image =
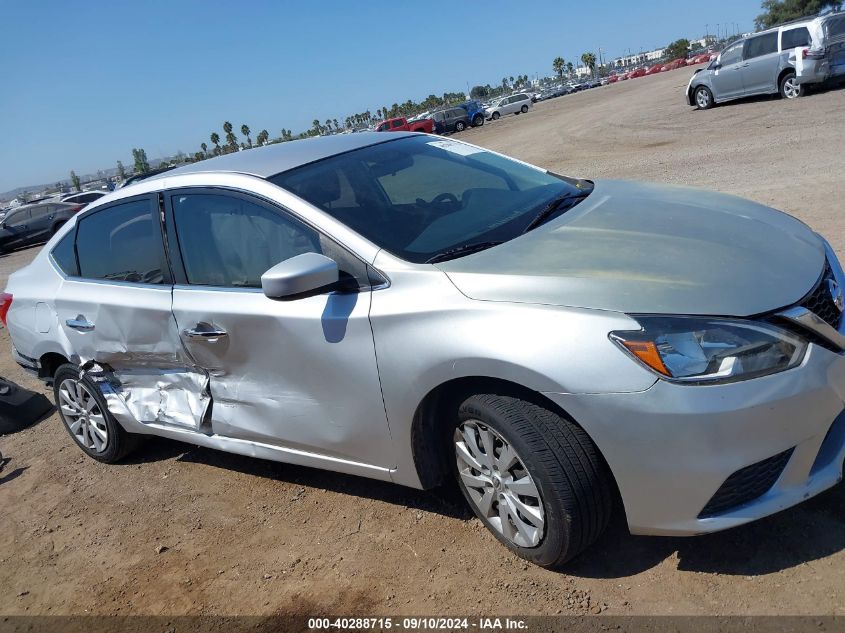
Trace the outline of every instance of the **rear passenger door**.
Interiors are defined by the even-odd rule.
[[[30,226],[31,234],[31,240],[34,242],[44,241],[49,237],[51,224],[55,211],[55,205],[49,204],[43,204],[35,206],[31,210]]]
[[[778,40],[778,31],[773,31],[748,38],[745,43],[743,71],[743,81],[745,89],[745,95],[752,95],[772,93],[778,90],[777,84],[779,65]]]
[[[74,229],[64,237],[54,251],[65,255],[54,260],[66,276],[54,300],[58,324],[71,345],[74,362],[83,365],[91,360],[105,370],[106,381],[102,383],[110,410],[124,427],[136,424],[175,426],[196,430],[201,424],[208,401],[203,395],[207,385],[207,375],[194,369],[194,363],[182,349],[172,310],[172,280],[164,252],[157,195],[124,199],[80,216]]]

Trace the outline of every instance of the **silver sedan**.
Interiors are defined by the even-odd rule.
[[[92,458],[109,463],[122,459],[144,435],[156,435],[250,456],[317,467],[426,489],[454,480],[481,521],[514,553],[539,565],[557,568],[595,542],[618,506],[633,533],[691,535],[725,529],[774,513],[831,487],[841,478],[845,444],[842,268],[824,239],[788,215],[735,197],[678,187],[567,178],[465,143],[423,134],[343,135],[274,145],[196,163],[121,189],[93,203],[59,230],[32,264],[12,275],[0,305],[18,363],[52,384],[63,424],[75,443]]]

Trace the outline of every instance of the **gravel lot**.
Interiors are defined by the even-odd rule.
[[[453,491],[420,492],[373,481],[229,455],[164,440],[152,440],[127,463],[108,467],[87,458],[74,446],[55,415],[30,429],[0,439],[0,449],[10,460],[0,477],[0,609],[2,614],[443,614],[540,614],[601,612],[614,614],[845,614],[845,486],[840,486],[796,508],[751,525],[720,534],[688,539],[631,537],[618,521],[594,548],[562,574],[531,567],[507,553],[470,514]],[[531,112],[465,132],[458,137],[569,174],[592,178],[622,178],[689,184],[742,195],[790,212],[826,235],[841,255],[845,254],[841,198],[845,159],[845,91],[831,89],[790,103],[764,98],[697,113],[683,104],[682,93],[691,71],[676,70],[538,104]],[[12,363],[5,330],[0,333],[0,374],[47,394]],[[0,258],[0,281],[34,256],[36,248]]]

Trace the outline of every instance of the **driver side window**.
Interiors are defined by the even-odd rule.
[[[726,49],[722,53],[719,60],[722,66],[730,65],[738,62],[742,60],[742,54],[744,42],[739,42]]]

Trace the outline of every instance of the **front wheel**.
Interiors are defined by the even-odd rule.
[[[697,109],[704,110],[711,108],[713,104],[713,97],[711,92],[706,86],[700,86],[694,90],[694,99]]]
[[[500,113],[498,112],[494,112],[491,117],[494,121],[499,119],[500,117]]]
[[[790,71],[782,77],[779,87],[780,96],[785,99],[794,99],[804,95],[803,86],[797,82],[797,78],[794,72]]]
[[[64,363],[56,372],[53,384],[55,401],[64,427],[79,447],[90,457],[103,463],[114,463],[120,460],[138,445],[140,436],[126,432],[117,422],[109,411],[105,400],[96,384],[86,376],[81,376],[79,366]]]
[[[610,477],[602,458],[586,433],[572,421],[537,405],[511,397],[488,394],[470,396],[460,405],[452,437],[456,478],[463,493],[476,515],[501,543],[517,555],[542,567],[557,568],[578,555],[598,538],[608,523],[612,505]]]

